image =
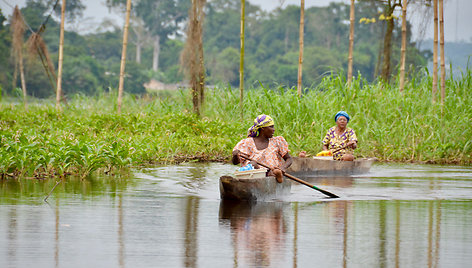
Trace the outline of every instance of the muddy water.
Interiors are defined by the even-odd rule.
[[[293,184],[291,194],[280,200],[251,204],[222,202],[219,197],[218,178],[222,175],[228,175],[235,171],[235,166],[223,164],[193,164],[166,166],[136,170],[128,175],[117,177],[94,177],[83,180],[71,179],[58,185],[46,203],[42,201],[55,184],[54,180],[40,181],[23,179],[19,181],[0,181],[0,267],[323,267],[469,267],[472,262],[472,167],[415,165],[374,165],[370,173],[353,177],[323,178],[310,178],[310,183],[341,196],[341,199],[326,199],[321,193],[302,185]]]

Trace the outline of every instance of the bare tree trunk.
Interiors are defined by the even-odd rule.
[[[189,22],[187,32],[187,40],[183,51],[181,55],[181,62],[189,79],[189,83],[192,89],[192,99],[194,111],[199,116],[201,112],[201,105],[203,104],[205,71],[204,69],[202,29],[203,25],[204,14],[203,10],[206,0],[192,0],[192,5],[189,11]]]
[[[446,76],[445,71],[445,63],[444,42],[444,17],[443,0],[439,0],[439,16],[440,36],[440,49],[441,79],[441,102],[442,106],[444,104],[445,94],[445,80]]]
[[[299,52],[298,73],[297,88],[298,96],[301,97],[302,95],[302,73],[303,59],[304,39],[304,21],[305,1],[301,0],[300,15],[300,19],[299,40]]]
[[[401,55],[400,76],[400,91],[401,93],[404,89],[405,75],[405,67],[406,55],[407,35],[407,17],[406,19],[407,13],[407,8],[408,0],[403,0],[402,11],[402,36]]]
[[[64,22],[65,18],[66,0],[62,0],[61,14],[60,35],[59,49],[58,70],[57,82],[56,97],[56,108],[59,112],[61,110],[60,99],[61,101],[62,89],[62,78],[63,56],[64,34]]]
[[[432,98],[432,102],[435,103],[436,101],[437,90],[438,86],[437,82],[438,78],[438,0],[434,0],[433,2],[434,14],[434,33],[433,54],[433,71]]]
[[[17,82],[18,70],[19,66],[18,68],[18,62],[16,61],[15,60],[14,65],[15,63],[13,76],[12,83],[12,90],[15,90],[17,86]]]
[[[143,21],[139,18],[135,17],[137,16],[130,15],[131,27],[132,31],[133,31],[136,38],[136,39],[134,43],[136,47],[136,62],[140,64],[141,63],[142,51],[143,44],[146,42],[146,33],[145,29],[143,25]]]
[[[126,58],[126,53],[128,38],[128,32],[130,16],[131,4],[131,0],[127,0],[126,12],[126,16],[124,28],[123,39],[123,44],[121,61],[120,74],[119,82],[118,95],[118,113],[121,113],[122,97],[123,93],[124,79],[125,70]]]
[[[284,46],[284,52],[286,53],[288,51],[289,35],[289,28],[290,27],[286,26],[285,31]]]
[[[241,119],[243,119],[243,115],[244,113],[243,109],[244,89],[244,52],[245,30],[245,0],[241,0],[241,12],[240,33],[240,77],[239,81],[240,95],[240,111]]]
[[[193,51],[191,61],[191,69],[190,71],[191,75],[190,84],[192,88],[193,96],[193,104],[194,112],[198,115],[200,115],[199,97],[198,82],[198,66],[196,53],[197,52]],[[192,0],[192,16],[190,20],[190,38],[193,46],[196,46],[197,33],[196,32],[198,28],[197,11],[198,0]],[[190,49],[195,50],[195,47]]]
[[[204,103],[205,91],[204,93],[205,83],[205,70],[204,66],[203,43],[203,21],[204,15],[203,10],[205,3],[206,0],[200,0],[200,2],[198,14],[199,19],[198,24],[198,45],[199,67],[199,73],[198,71],[199,78],[198,82],[199,98],[199,103],[200,111],[202,108]]]
[[[350,86],[352,81],[353,63],[353,53],[354,37],[354,33],[355,13],[355,7],[354,0],[351,0],[350,13],[350,27],[349,44],[348,65],[348,69],[347,80],[348,86]]]
[[[141,54],[142,47],[141,40],[138,40],[138,43],[136,45],[136,62],[140,64],[141,62],[141,56],[142,52]]]
[[[394,27],[394,21],[392,17],[391,19],[387,19],[386,24],[387,22],[387,27],[384,39],[383,60],[383,64],[381,76],[385,81],[389,81],[390,71],[390,60],[391,56],[392,38]],[[385,17],[390,17],[393,13],[393,8],[389,8],[388,15]]]
[[[25,77],[24,73],[23,56],[23,46],[24,42],[23,40],[24,36],[25,26],[21,13],[18,7],[19,6],[15,6],[11,20],[12,38],[12,47],[13,53],[15,60],[19,67],[20,71],[20,75],[23,94],[23,97],[25,109],[27,108],[27,95]],[[16,86],[16,81],[14,81],[14,85]]]
[[[374,77],[375,79],[378,75],[381,67],[382,57],[382,42],[379,42],[378,50],[377,61],[374,72]],[[382,27],[381,36],[384,36],[385,28],[385,21],[382,21]]]
[[[159,63],[160,45],[160,36],[156,35],[158,36],[155,36],[154,44],[153,57],[153,62],[152,67],[154,71],[158,71]]]

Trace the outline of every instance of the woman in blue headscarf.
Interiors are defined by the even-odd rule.
[[[248,137],[242,140],[233,148],[232,159],[233,164],[240,164],[244,166],[250,162],[245,159],[240,157],[240,152],[255,160],[272,168],[267,175],[271,176],[275,176],[278,182],[282,182],[282,171],[285,171],[293,163],[289,151],[287,141],[281,136],[273,136],[275,131],[274,124],[274,120],[269,116],[261,113],[254,121],[253,125],[248,130]],[[252,165],[258,168],[258,165],[254,162]]]
[[[357,148],[357,137],[353,129],[346,126],[350,120],[350,116],[344,111],[340,111],[335,115],[334,119],[336,123],[336,126],[331,127],[327,132],[323,140],[323,150],[332,150],[330,151],[338,150],[333,153],[333,160],[353,161],[354,159],[352,150]]]

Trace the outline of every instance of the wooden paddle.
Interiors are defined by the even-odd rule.
[[[347,145],[345,146],[344,146],[340,148],[336,149],[332,151],[331,150],[331,154],[333,154],[341,150],[348,148],[348,145]]]
[[[284,171],[282,171],[282,174],[287,177],[297,182],[316,190],[330,197],[331,198],[338,198],[340,197],[336,195],[325,190],[321,189],[302,180],[292,175],[287,173]],[[259,165],[267,168],[270,170],[272,170],[273,169],[266,165],[252,159],[246,155],[242,153],[240,153],[240,156],[243,158],[247,159],[247,160],[256,162]]]
[[[345,146],[334,150],[331,152],[334,153],[344,149],[348,148],[348,145]]]

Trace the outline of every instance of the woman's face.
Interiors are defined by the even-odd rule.
[[[340,128],[344,129],[347,125],[348,122],[346,117],[342,116],[339,116],[336,122],[337,126]]]
[[[259,134],[263,135],[268,138],[272,138],[275,131],[274,125],[266,127],[262,127]]]

